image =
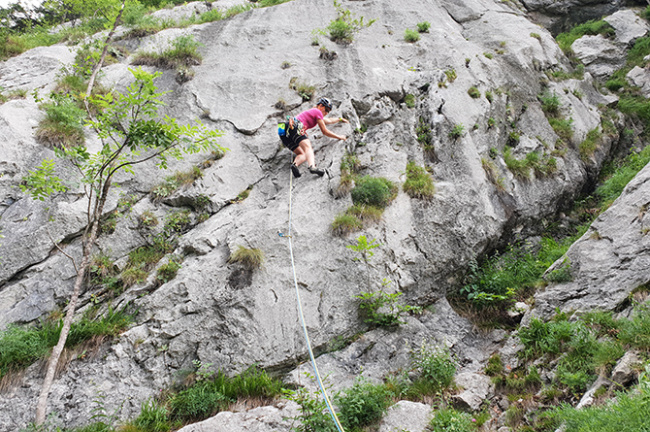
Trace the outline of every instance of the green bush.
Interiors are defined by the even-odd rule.
[[[334,0],[334,5],[337,11],[338,16],[336,20],[330,22],[330,23],[326,29],[329,36],[332,41],[342,44],[349,44],[353,42],[355,35],[363,29],[373,24],[375,20],[369,20],[368,22],[364,22],[364,17],[356,18],[349,9],[344,9],[338,1]]]
[[[270,377],[267,372],[254,365],[248,368],[240,374],[232,377],[228,377],[224,374],[220,372],[216,374],[212,381],[212,385],[221,393],[227,397],[234,400],[240,398],[261,398],[270,399],[280,395],[283,391],[283,385],[281,381],[275,378]]]
[[[155,246],[144,246],[137,248],[129,253],[129,258],[127,262],[127,268],[132,267],[143,267],[149,269],[159,262],[166,253],[166,251],[159,248]]]
[[[505,147],[503,155],[505,164],[510,171],[517,177],[526,179],[530,177],[530,166],[528,162],[529,161],[516,159],[512,154],[510,147]]]
[[[341,420],[346,429],[355,430],[377,423],[382,417],[391,403],[391,395],[385,385],[374,385],[359,378],[351,388],[347,389],[344,394],[337,395],[335,399],[340,413]]]
[[[263,252],[259,249],[255,248],[247,248],[238,244],[237,250],[232,253],[230,257],[228,262],[235,263],[241,263],[247,270],[252,270],[260,268],[264,260],[264,256]]]
[[[455,124],[451,131],[450,131],[448,135],[450,139],[456,140],[464,135],[465,131],[464,125],[460,124]]]
[[[300,405],[300,415],[292,418],[299,422],[298,426],[292,428],[292,432],[337,432],[338,429],[333,420],[329,412],[325,401],[320,394],[312,394],[304,388],[300,388],[297,390],[287,390],[286,394],[287,398],[295,402]]]
[[[352,200],[355,205],[366,205],[376,207],[382,209],[388,206],[392,200],[397,196],[397,186],[386,178],[365,176],[357,180],[355,188],[351,192],[351,196]]]
[[[530,359],[538,357],[544,354],[558,355],[566,349],[566,345],[572,338],[577,325],[562,319],[546,323],[533,317],[528,327],[520,327],[518,335],[520,340],[525,347],[523,354],[524,358]]]
[[[410,29],[406,29],[404,33],[404,39],[405,41],[410,43],[414,43],[420,40],[420,35],[417,30]]]
[[[456,410],[452,408],[442,408],[444,409],[437,410],[429,425],[432,431],[439,432],[475,432],[477,429],[470,414]]]
[[[407,94],[404,99],[404,101],[407,107],[410,108],[414,108],[416,100],[414,95],[412,94]]]
[[[627,84],[626,80],[623,78],[612,78],[608,80],[607,80],[605,84],[606,88],[610,90],[611,91],[615,92],[622,88],[626,86]]]
[[[193,167],[187,171],[177,171],[174,175],[166,177],[163,183],[155,187],[151,192],[154,197],[154,201],[158,201],[169,196],[178,189],[182,187],[191,185],[197,180],[203,177],[203,173],[199,167]]]
[[[368,223],[376,223],[380,221],[383,214],[384,209],[377,207],[366,205],[360,204],[355,205],[346,210],[345,214],[358,218],[364,226]]]
[[[21,34],[17,34],[9,31],[0,31],[0,61],[19,55],[28,50],[40,46],[49,46],[57,43],[61,41],[63,35],[57,34],[51,34],[46,27],[37,26],[32,28]]]
[[[486,375],[491,376],[496,376],[502,374],[504,371],[504,367],[503,363],[499,354],[493,354],[488,360],[487,364],[484,371]]]
[[[511,147],[516,147],[519,143],[521,138],[520,131],[516,130],[515,131],[511,131],[508,136],[508,138],[506,144]]]
[[[293,77],[290,81],[289,88],[295,91],[300,95],[303,101],[308,101],[312,99],[316,89],[314,86],[304,83],[297,81],[297,77]]]
[[[558,115],[561,107],[561,103],[558,95],[555,93],[552,94],[548,92],[545,93],[538,96],[539,101],[540,99],[542,109],[546,114],[551,115]]]
[[[423,33],[428,33],[431,26],[431,25],[429,22],[425,21],[417,24],[418,32]]]
[[[0,332],[0,377],[4,376],[8,373],[22,369],[28,366],[37,360],[46,356],[49,352],[50,348],[56,345],[61,326],[50,322],[45,322],[37,327],[22,327],[11,325],[4,330]]]
[[[447,78],[447,79],[450,83],[455,81],[457,77],[457,71],[456,73],[455,69],[452,68],[450,69],[446,69],[444,72]]]
[[[412,365],[419,374],[413,385],[421,395],[433,395],[442,391],[452,386],[456,370],[456,366],[448,349],[437,347],[433,347],[423,344],[417,350],[412,353]]]
[[[533,319],[528,327],[519,328],[519,338],[526,348],[523,352],[524,357],[530,359],[546,354],[556,357],[563,353],[558,363],[556,375],[557,381],[574,393],[584,392],[588,386],[596,378],[595,369],[597,365],[595,357],[603,344],[597,340],[593,332],[588,329],[582,321],[568,322],[565,315],[560,315],[553,321],[546,323]],[[607,363],[611,362],[611,358],[607,358]]]
[[[570,262],[567,257],[561,266],[557,268],[546,274],[545,278],[548,282],[557,283],[561,283],[570,281],[573,279],[571,273],[571,267]]]
[[[523,247],[510,247],[502,253],[493,256],[485,260],[480,266],[475,262],[470,263],[469,269],[464,281],[464,285],[459,292],[478,307],[484,307],[496,303],[501,303],[510,301],[516,292],[521,292],[533,286],[540,281],[542,275],[546,269],[564,254],[574,239],[569,238],[560,244],[551,238],[542,238],[541,247],[537,254],[533,254]]]
[[[360,316],[364,319],[364,322],[372,326],[383,327],[390,327],[405,323],[400,320],[400,315],[405,312],[418,312],[420,308],[412,306],[398,304],[398,299],[404,293],[400,292],[390,294],[381,290],[377,292],[363,292],[354,297],[360,300],[359,305]]]
[[[181,210],[179,211],[174,211],[170,213],[166,216],[165,221],[163,228],[163,233],[166,237],[170,237],[175,234],[179,234],[184,232],[190,227],[191,223],[190,210]]]
[[[0,87],[0,105],[5,103],[9,101],[9,100],[20,99],[25,99],[26,97],[26,90],[18,89],[20,90],[14,90],[9,92],[5,94],[2,87]]]
[[[213,376],[199,368],[198,375],[198,381],[192,386],[172,396],[169,401],[170,413],[171,418],[186,421],[194,421],[201,420],[210,416],[221,410],[226,409],[230,403],[240,398],[247,398],[270,399],[279,395],[284,391],[281,381],[272,378],[264,371],[252,366],[239,375],[232,377],[227,377],[224,373],[220,372]]]
[[[427,172],[425,168],[419,166],[414,162],[407,162],[406,173],[406,180],[403,185],[403,191],[413,198],[426,199],[430,198],[434,195],[435,189],[431,175]]]
[[[629,320],[625,320],[619,321],[620,331],[618,338],[625,345],[646,351],[650,350],[650,311],[647,306],[639,306],[635,312]]]
[[[471,97],[476,99],[481,97],[481,93],[478,89],[477,87],[473,86],[469,88],[467,93],[471,96]]]

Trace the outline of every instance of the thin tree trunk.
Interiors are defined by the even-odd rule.
[[[70,299],[58,342],[54,348],[48,362],[46,374],[37,403],[35,425],[42,425],[46,418],[46,413],[49,396],[59,361],[67,340],[76,309],[77,302],[81,291],[86,271],[89,266],[93,249],[97,240],[99,221],[103,210],[111,180],[108,177],[99,197],[99,204],[97,209],[90,219],[92,225],[90,234],[83,248],[83,254],[82,261],[77,274],[72,295]],[[107,37],[103,51],[99,61],[95,67],[89,81],[86,97],[84,101],[88,114],[91,115],[87,99],[91,92],[97,75],[102,66],[107,54],[108,46],[118,25],[125,6],[125,0],[123,0],[122,4],[111,31]]]
[[[77,303],[85,276],[86,271],[89,266],[93,249],[98,235],[99,220],[103,210],[107,195],[102,193],[98,209],[98,213],[92,218],[92,226],[90,235],[83,248],[83,255],[81,264],[78,270],[72,295],[70,299],[58,342],[54,348],[48,361],[46,374],[37,403],[35,424],[38,426],[44,423],[46,418],[46,414],[48,399],[61,355],[65,346],[75,313]],[[106,184],[110,185],[110,179],[108,179]],[[104,190],[108,190],[105,184]]]
[[[102,66],[106,56],[109,44],[112,39],[117,27],[118,27],[121,17],[125,7],[125,0],[123,0],[122,5],[118,14],[116,18],[112,29],[106,39],[104,47],[102,53],[98,62],[93,69],[87,88],[86,95],[84,99],[84,103],[87,111],[89,115],[92,118],[87,100],[88,96],[90,96],[95,81],[98,73]]]

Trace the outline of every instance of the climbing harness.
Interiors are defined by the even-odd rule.
[[[292,183],[293,177],[290,171],[289,175],[290,179],[289,186],[289,216],[288,233],[279,232],[278,235],[284,238],[288,238],[289,249],[293,274],[294,284],[296,292],[297,306],[309,355],[317,382],[330,414],[339,432],[345,432],[335,412],[331,402],[327,394],[318,370],[308,334],[304,316],[302,308],[300,294],[298,286],[292,244],[292,237],[291,233],[292,225]],[[293,154],[291,154],[291,163],[293,163]]]

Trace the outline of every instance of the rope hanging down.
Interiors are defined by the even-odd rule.
[[[292,183],[293,177],[290,169],[289,174],[290,179],[289,186],[289,218],[288,233],[284,234],[280,233],[280,236],[288,238],[289,247],[295,290],[296,290],[297,306],[308,351],[316,379],[319,387],[331,416],[339,432],[345,432],[335,412],[331,402],[327,394],[318,370],[307,330],[304,316],[302,308],[300,294],[298,286],[292,244],[292,237],[291,233],[292,223]],[[291,162],[293,162],[293,155],[291,155]]]

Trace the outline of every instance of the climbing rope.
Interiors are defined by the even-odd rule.
[[[335,412],[331,402],[327,394],[318,370],[317,366],[311,345],[308,333],[302,308],[300,294],[298,286],[292,244],[292,237],[291,233],[292,225],[292,185],[293,175],[289,169],[289,222],[287,234],[279,233],[280,237],[288,238],[289,249],[290,253],[294,284],[296,292],[297,306],[308,351],[315,377],[330,414],[339,432],[345,432]],[[293,152],[291,155],[291,163],[293,163]]]

